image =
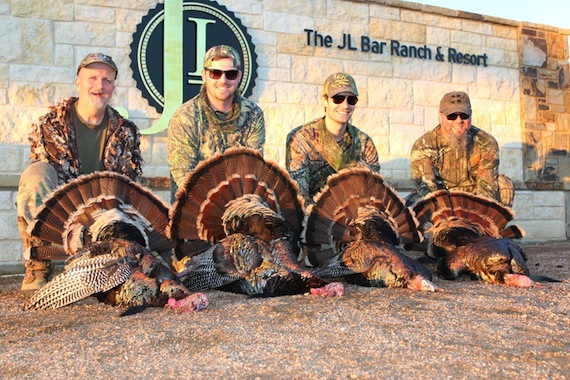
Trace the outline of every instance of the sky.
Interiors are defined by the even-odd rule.
[[[524,21],[553,26],[561,28],[570,29],[570,0],[459,0],[409,0],[412,2],[438,6],[451,9],[459,10],[518,21]]]

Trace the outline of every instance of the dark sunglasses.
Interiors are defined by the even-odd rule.
[[[230,70],[222,70],[206,68],[206,69],[209,73],[209,77],[213,79],[220,79],[223,74],[225,74],[227,80],[236,80],[238,76],[239,70],[234,69]]]
[[[462,120],[467,120],[471,116],[465,113],[454,113],[452,114],[446,115],[447,120],[452,121],[456,120],[458,115]]]
[[[346,98],[348,103],[350,105],[355,105],[358,101],[358,100],[357,96],[353,95],[337,95],[339,94],[332,96],[333,103],[338,104],[339,104],[343,103]]]

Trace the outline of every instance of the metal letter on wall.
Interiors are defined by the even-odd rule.
[[[134,79],[143,96],[162,116],[152,127],[140,132],[144,134],[153,134],[165,130],[172,115],[181,104],[197,95],[202,84],[201,73],[203,66],[203,58],[208,48],[215,45],[223,44],[232,46],[242,54],[243,64],[243,75],[239,90],[244,97],[251,95],[255,82],[257,66],[256,56],[250,35],[233,13],[222,6],[212,1],[201,0],[197,1],[165,0],[165,4],[159,4],[146,15],[138,25],[131,44],[130,56]]]

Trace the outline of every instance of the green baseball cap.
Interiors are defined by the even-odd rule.
[[[77,75],[82,68],[94,63],[102,63],[107,65],[113,69],[116,73],[115,78],[118,73],[118,69],[115,63],[111,57],[102,53],[91,53],[86,55],[79,65],[77,69]]]
[[[233,47],[226,45],[216,45],[218,46],[211,47],[206,53],[204,57],[204,68],[209,68],[214,60],[224,58],[229,58],[233,60],[233,64],[237,69],[242,70],[241,59],[239,54]]]
[[[440,105],[440,111],[446,116],[457,112],[466,114],[471,116],[472,112],[469,96],[465,92],[459,91],[446,93],[441,100]]]
[[[349,92],[357,96],[358,96],[358,91],[353,77],[349,75],[344,73],[339,72],[333,74],[328,77],[324,84],[323,93],[329,97],[331,97],[339,93],[344,92]]]

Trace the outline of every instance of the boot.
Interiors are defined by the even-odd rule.
[[[34,291],[39,289],[46,284],[52,271],[52,265],[51,261],[31,260],[31,251],[32,247],[44,245],[44,244],[40,239],[30,236],[27,231],[28,224],[24,218],[19,215],[17,219],[20,234],[22,239],[23,249],[23,261],[26,269],[21,288],[22,291]]]
[[[31,260],[27,260],[24,265],[26,269],[24,278],[22,283],[21,290],[24,291],[34,291],[39,289],[44,286],[47,282],[52,271],[52,265],[51,261]]]

